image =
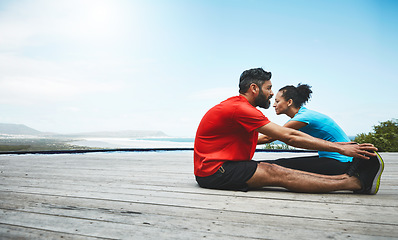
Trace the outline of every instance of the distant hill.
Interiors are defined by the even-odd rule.
[[[80,133],[72,134],[68,134],[65,136],[72,137],[82,137],[80,138],[89,137],[102,137],[123,138],[130,138],[151,137],[162,137],[167,136],[166,134],[161,131],[141,130],[127,130],[123,131],[110,131],[92,132]]]
[[[21,135],[42,135],[42,132],[39,131],[22,124],[14,124],[0,123],[0,134],[4,134]]]
[[[50,137],[69,137],[75,138],[98,137],[105,137],[120,138],[131,138],[154,137],[163,137],[168,136],[161,131],[151,130],[137,130],[115,131],[107,131],[91,132],[81,133],[67,134],[47,133],[39,131],[22,124],[14,124],[0,123],[0,134],[21,135],[45,136]]]

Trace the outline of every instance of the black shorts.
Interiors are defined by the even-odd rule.
[[[246,183],[253,175],[256,171],[258,162],[254,161],[227,161],[221,166],[217,172],[212,175],[205,177],[200,177],[196,176],[196,180],[200,187],[213,189],[228,190],[244,191],[248,191],[248,186]]]

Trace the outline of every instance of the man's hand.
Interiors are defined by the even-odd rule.
[[[378,150],[373,144],[367,143],[359,144],[352,142],[343,143],[339,142],[338,144],[341,145],[341,152],[339,151],[341,154],[352,157],[357,158],[365,159],[369,159],[368,155],[369,156],[376,156],[377,154],[373,152]]]

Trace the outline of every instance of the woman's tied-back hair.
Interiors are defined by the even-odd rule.
[[[311,90],[309,85],[300,83],[297,87],[290,85],[288,85],[280,89],[279,91],[282,91],[282,97],[287,101],[292,98],[294,107],[298,108],[304,105],[311,97],[312,90]]]
[[[243,94],[244,93],[246,93],[252,83],[255,83],[257,86],[261,88],[265,81],[269,81],[270,80],[272,75],[271,72],[264,71],[262,68],[253,68],[255,69],[250,69],[243,72],[240,77],[239,88],[239,92]]]

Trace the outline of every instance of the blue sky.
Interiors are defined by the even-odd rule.
[[[121,1],[61,1],[6,1],[2,0],[0,6],[0,122],[25,124],[41,131],[68,133],[95,131],[134,130],[160,130],[171,136],[194,136],[201,117],[210,107],[231,96],[238,94],[239,75],[246,69],[260,67],[272,72],[274,92],[288,84],[306,83],[312,86],[313,96],[307,107],[329,115],[350,135],[371,131],[374,124],[398,117],[397,75],[398,51],[398,1],[258,1],[254,0],[208,1],[173,0]],[[276,116],[273,108],[261,111],[274,122],[282,125],[289,119],[285,116]]]

